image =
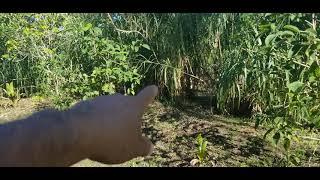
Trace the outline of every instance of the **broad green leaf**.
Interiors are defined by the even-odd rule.
[[[281,31],[277,33],[277,35],[282,36],[289,35],[290,36],[294,36],[294,33],[291,31]]]
[[[301,100],[309,101],[313,100],[313,97],[309,96],[304,96]],[[304,108],[305,108],[305,107],[304,106]],[[307,110],[307,109],[306,108],[306,110]]]
[[[3,53],[2,58],[7,59],[9,58],[9,54],[4,54]]]
[[[283,117],[276,117],[274,120],[275,123],[278,124],[282,122],[283,121]]]
[[[309,76],[308,80],[310,81],[308,82],[312,82],[316,81],[316,77],[312,75],[313,76]]]
[[[270,44],[273,40],[274,42],[274,39],[278,36],[275,34],[271,34],[266,37],[265,42],[265,43],[268,48],[271,44]]]
[[[144,44],[141,46],[147,49],[150,50],[150,46],[146,44]]]
[[[205,153],[207,145],[207,142],[205,138],[204,141],[201,146],[202,146],[202,151]]]
[[[88,31],[91,27],[92,29],[92,24],[91,23],[87,23],[82,29],[84,31]]]
[[[294,14],[290,14],[290,16],[289,16],[291,21],[295,19],[296,17],[296,15]]]
[[[203,139],[200,133],[197,137],[197,141],[199,144],[200,146],[203,142]]]
[[[287,86],[289,90],[289,91],[296,92],[304,86],[304,83],[303,83],[299,81],[296,81],[291,83]]]
[[[95,28],[93,29],[96,36],[101,36],[102,35],[102,31],[101,28],[97,27],[93,27]],[[99,40],[98,38],[97,40]]]
[[[259,28],[260,31],[266,31],[270,30],[270,25],[269,24],[267,25],[260,25]]]
[[[299,33],[300,31],[298,27],[291,25],[286,25],[282,28],[287,29],[295,33]]]
[[[8,97],[13,97],[17,94],[15,94],[15,89],[13,83],[14,82],[9,82],[11,83],[6,83],[6,87],[5,91]]]
[[[115,91],[115,87],[113,83],[107,83],[102,87],[102,91],[106,93],[114,93]]]
[[[306,32],[310,35],[312,36],[316,36],[317,34],[317,33],[313,28],[309,28],[304,31]]]

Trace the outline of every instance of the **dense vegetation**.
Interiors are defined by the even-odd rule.
[[[145,84],[157,84],[160,89],[160,98],[176,102],[202,95],[209,96],[213,113],[230,114],[237,116],[248,116],[254,119],[257,127],[262,124],[269,128],[265,136],[270,135],[276,144],[281,144],[288,152],[288,161],[296,162],[295,158],[290,156],[290,145],[301,138],[296,132],[297,129],[308,129],[316,130],[320,128],[320,65],[319,56],[320,44],[318,20],[319,14],[241,14],[237,13],[189,14],[172,13],[168,14],[131,14],[106,13],[102,14],[0,14],[0,97],[9,98],[15,103],[18,99],[37,95],[52,99],[58,108],[66,108],[79,100],[116,92],[132,95]]]

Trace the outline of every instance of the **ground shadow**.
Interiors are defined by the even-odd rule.
[[[204,132],[203,137],[206,137],[208,141],[212,143],[213,145],[217,145],[222,146],[224,150],[232,149],[235,148],[235,144],[234,146],[231,142],[230,144],[231,139],[230,137],[226,137],[226,136],[215,133],[212,131],[210,131],[205,133]]]
[[[30,102],[32,103],[34,108],[36,111],[40,111],[46,109],[55,109],[54,104],[51,102],[47,100],[45,101],[41,100],[39,101],[34,101]]]
[[[248,157],[254,155],[260,155],[266,151],[266,149],[264,147],[264,140],[262,138],[254,136],[248,137],[248,142],[244,145],[240,146],[239,150],[242,152],[239,154],[245,157]]]
[[[186,98],[186,97],[179,96],[175,96],[174,98],[173,96],[174,102],[175,103],[170,105],[173,107],[175,107],[178,112],[183,112],[187,114],[189,116],[194,116],[194,117],[202,119],[210,117],[213,113],[216,114],[216,108],[211,105],[214,104],[209,102],[213,101],[210,99],[210,96],[195,96]]]
[[[148,127],[143,127],[142,130],[143,135],[151,138],[148,139],[150,139],[153,144],[154,144],[158,141],[164,138],[164,137],[163,133],[159,130],[155,128],[152,126],[146,126]]]
[[[230,144],[231,138],[229,137],[227,137],[224,135],[219,134],[219,130],[218,129],[214,127],[210,127],[210,128],[203,129],[196,132],[194,132],[191,134],[185,134],[180,136],[175,139],[175,143],[176,141],[178,145],[179,144],[187,146],[190,148],[194,148],[195,147],[196,139],[199,134],[201,134],[203,138],[204,138],[213,145],[216,146],[222,146],[224,150],[231,149],[235,147],[236,146],[231,143]],[[187,143],[182,140],[186,140],[187,139],[189,140],[188,143]]]
[[[193,97],[193,99],[191,100],[179,101],[173,106],[176,108],[177,112],[181,114],[185,114],[186,116],[193,117],[197,119],[214,119],[215,121],[226,122],[224,119],[221,119],[217,118],[217,115],[221,115],[221,113],[216,110],[216,107],[213,107],[210,103],[210,97],[206,96],[201,96],[197,97]],[[232,115],[228,116],[223,116],[227,118],[238,119],[238,121],[233,121],[227,122],[234,125],[248,125],[245,123],[252,122],[252,121],[253,120],[248,117],[244,116],[235,116]]]
[[[176,110],[172,110],[172,111],[164,113],[165,114],[159,115],[159,121],[163,121],[161,122],[165,121],[170,123],[175,122],[182,120],[182,116],[181,112]]]
[[[197,118],[198,119],[207,119],[212,118],[214,113],[209,110],[211,109],[207,109],[200,106],[198,106],[194,104],[178,104],[180,105],[176,107],[178,110],[184,113],[188,116]]]

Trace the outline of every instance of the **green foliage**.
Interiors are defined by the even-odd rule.
[[[212,96],[212,105],[218,113],[235,114],[242,111],[251,111],[250,107],[257,110],[253,115],[256,120],[256,129],[262,124],[269,127],[264,137],[270,136],[277,145],[281,144],[284,149],[289,152],[293,143],[298,139],[294,131],[305,128],[320,129],[320,64],[319,57],[320,43],[318,21],[319,14],[287,13],[262,13],[258,14],[242,13],[202,13],[198,14],[172,13],[142,13],[138,14],[118,13],[90,14],[37,14],[23,13],[21,14],[0,14],[0,83],[14,82],[16,88],[27,96],[37,93],[52,98],[58,108],[66,108],[76,101],[117,92],[134,95],[138,87],[153,83],[159,85],[161,98],[190,97],[193,91],[200,91]],[[247,103],[247,109],[242,108]]]
[[[14,98],[15,96],[15,94],[13,82],[9,83],[6,83],[6,88],[4,90],[8,97],[10,98]]]
[[[274,69],[274,73],[267,78],[274,81],[268,83],[270,98],[265,100],[267,100],[271,103],[266,108],[266,112],[267,116],[265,120],[269,120],[269,124],[272,126],[266,134],[270,133],[272,128],[274,131],[273,138],[276,144],[279,142],[279,139],[283,138],[283,146],[285,150],[289,150],[292,139],[298,138],[293,133],[296,128],[305,128],[303,127],[319,128],[319,112],[318,110],[320,85],[316,73],[319,67],[319,61],[317,58],[319,40],[317,37],[317,33],[312,24],[304,25],[304,23],[299,23],[300,27],[289,24],[282,26],[279,24],[274,31],[264,29],[264,33],[270,33],[266,38],[266,45],[263,47],[268,49],[267,58],[273,64],[269,65],[270,69]],[[273,37],[272,42],[270,39],[271,35]],[[273,98],[277,97],[277,101]],[[277,84],[273,82],[278,82]]]
[[[66,85],[66,89],[69,94],[75,97],[80,97],[84,99],[90,98],[95,96],[102,95],[112,94],[116,92],[122,91],[126,94],[130,95],[134,95],[135,91],[135,87],[140,84],[141,77],[138,73],[136,68],[132,66],[128,60],[128,58],[130,51],[129,47],[125,45],[120,45],[110,40],[105,39],[95,40],[99,41],[94,44],[90,45],[90,43],[94,42],[95,36],[93,36],[89,38],[88,37],[87,42],[82,42],[87,46],[83,47],[83,59],[89,59],[95,57],[91,61],[82,63],[82,67],[78,75],[71,82]],[[96,51],[96,48],[101,49],[101,51]]]
[[[1,73],[0,80],[4,82],[15,80],[20,89],[28,96],[39,92],[46,96],[53,97],[58,109],[60,106],[67,107],[72,102],[81,99],[89,98],[100,95],[111,94],[119,91],[132,96],[140,83],[141,75],[139,74],[135,65],[131,63],[131,59],[135,57],[135,53],[141,47],[148,48],[147,44],[138,44],[128,45],[117,42],[104,35],[104,30],[92,22],[86,22],[89,20],[86,15],[80,14],[1,14],[0,34],[0,38],[4,45],[1,49],[1,58],[0,63]]]
[[[206,139],[201,136],[201,135],[200,133],[197,137],[197,156],[199,160],[200,163],[202,163],[206,160],[207,154],[207,143],[208,143]]]
[[[9,82],[11,83],[6,83],[5,87],[6,88],[2,90],[4,91],[6,96],[11,100],[13,106],[15,106],[20,97],[20,93],[19,93],[18,89],[15,89],[13,82]]]

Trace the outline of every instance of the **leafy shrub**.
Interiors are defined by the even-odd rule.
[[[66,14],[1,14],[0,19],[4,21],[0,24],[0,38],[4,45],[1,54],[0,68],[2,69],[1,78],[1,82],[15,81],[19,88],[29,96],[33,93],[40,93],[49,97],[53,97],[59,108],[60,105],[65,107],[73,101],[89,98],[100,95],[121,92],[130,95],[135,93],[136,86],[140,84],[141,77],[138,72],[137,68],[130,62],[142,45],[137,43],[127,45],[108,39],[105,35],[103,29],[88,22],[86,16],[81,14],[70,15]]]

